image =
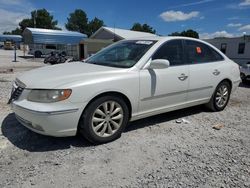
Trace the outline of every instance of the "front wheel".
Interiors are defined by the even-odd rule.
[[[231,91],[231,87],[228,81],[222,81],[217,87],[213,95],[210,100],[210,101],[207,105],[207,107],[213,111],[220,111],[224,110],[224,109],[227,105],[230,97]]]
[[[94,101],[87,107],[82,116],[80,120],[79,127],[79,132],[88,140],[93,143],[97,143],[97,144],[109,142],[114,140],[120,137],[129,120],[129,111],[127,106],[125,102],[120,97],[114,96],[106,96],[98,98]]]

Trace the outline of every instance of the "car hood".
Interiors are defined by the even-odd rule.
[[[127,72],[127,69],[96,65],[87,63],[80,62],[68,63],[58,65],[48,66],[32,70],[27,72],[16,78],[26,85],[26,88],[35,89],[50,89],[59,88],[64,85],[70,83],[81,80],[83,81],[88,81],[92,79],[101,78],[107,77],[116,74],[120,74],[123,72]]]

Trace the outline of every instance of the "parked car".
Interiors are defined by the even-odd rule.
[[[248,83],[246,82],[250,81],[250,62],[249,62],[245,64],[244,63],[241,67],[240,65],[240,72],[241,78],[243,83]]]
[[[14,46],[12,42],[10,41],[5,41],[4,44],[4,49],[7,50],[13,50],[14,48]]]
[[[29,50],[28,54],[33,55],[34,55],[35,58],[40,58],[44,55],[48,54],[52,52],[60,53],[64,55],[65,56],[67,55],[66,50],[66,46],[68,45],[56,44],[30,44],[29,46]]]
[[[120,41],[100,51],[83,62],[79,62],[48,66],[30,71],[16,78],[14,85],[14,89],[9,102],[11,105],[18,121],[28,128],[37,133],[59,137],[64,136],[72,136],[79,133],[93,143],[102,143],[111,141],[119,137],[129,122],[154,115],[201,104],[205,104],[213,111],[220,111],[225,108],[229,100],[231,92],[235,91],[240,82],[239,66],[210,44],[200,40],[182,37],[151,37]]]

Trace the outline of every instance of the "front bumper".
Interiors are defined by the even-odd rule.
[[[32,102],[26,101],[19,102],[15,100],[11,105],[14,112],[18,121],[23,125],[29,129],[37,133],[45,135],[59,137],[72,136],[76,135],[77,131],[78,123],[83,109],[74,105],[70,107],[64,108],[58,109],[60,108],[55,108],[54,110],[45,108],[44,104],[38,104],[32,105]]]

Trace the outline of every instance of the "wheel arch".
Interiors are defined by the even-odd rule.
[[[83,110],[80,118],[78,122],[78,126],[79,128],[79,124],[81,120],[81,118],[87,108],[92,102],[101,97],[106,96],[116,96],[122,98],[126,104],[128,108],[129,112],[129,119],[131,118],[132,114],[132,106],[131,102],[128,97],[124,94],[120,92],[114,91],[106,91],[108,92],[104,92],[97,95],[90,100],[87,104]]]
[[[223,82],[225,81],[229,83],[230,85],[230,89],[232,89],[233,85],[232,81],[228,78],[226,78],[222,80],[218,85]]]

